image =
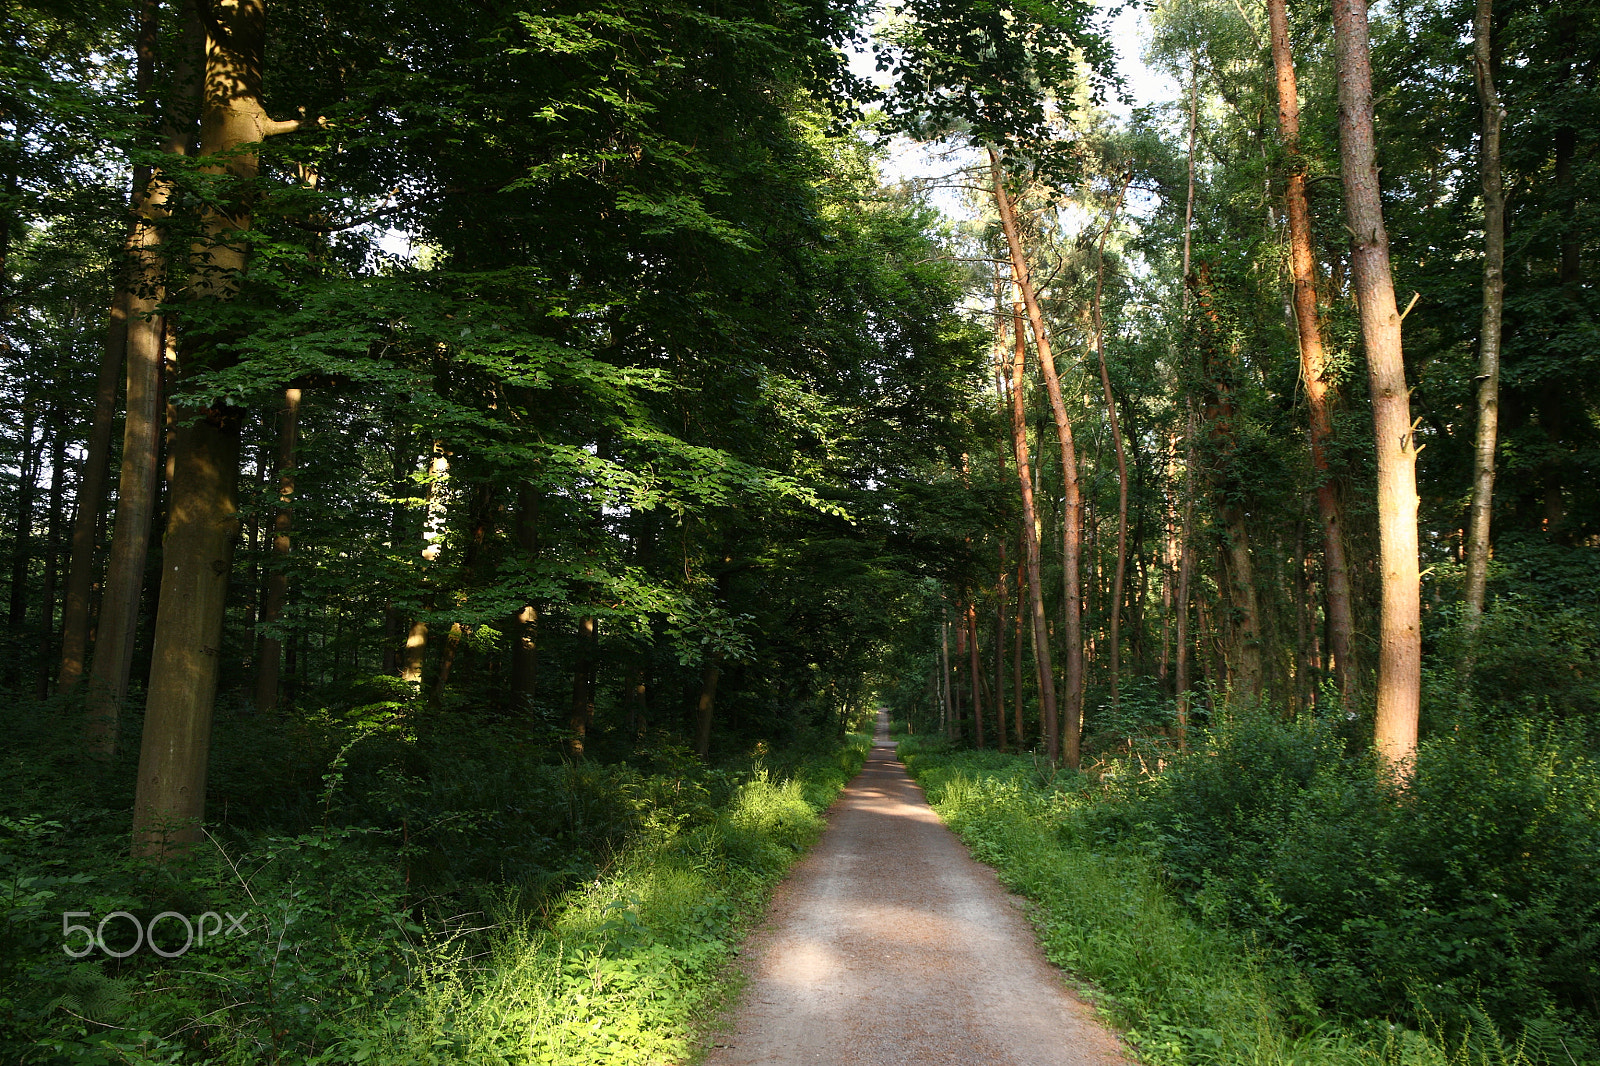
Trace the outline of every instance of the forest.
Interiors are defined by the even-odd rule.
[[[0,563],[7,573],[0,696],[0,1059],[22,1063],[670,1063],[694,1060],[731,996],[738,945],[865,758],[880,707],[935,809],[1022,896],[1051,959],[1096,988],[1130,1055],[1149,1063],[1591,1066],[1600,1058],[1600,306],[1600,8],[1590,0],[962,0],[547,0],[136,0],[16,0],[0,9]],[[1112,27],[1138,13],[1142,56],[1118,48]]]

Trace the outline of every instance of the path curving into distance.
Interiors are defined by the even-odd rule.
[[[822,838],[779,889],[765,924],[746,947],[747,984],[741,1005],[705,1060],[708,1066],[753,1066],[757,1064],[840,1066],[1127,1066],[1115,1039],[1096,1019],[1092,1009],[1064,989],[1060,973],[1041,956],[1019,901],[1000,885],[993,871],[971,859],[956,836],[944,826],[896,758],[881,713],[877,737],[864,769],[841,794]]]

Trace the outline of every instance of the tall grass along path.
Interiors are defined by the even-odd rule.
[[[749,981],[742,1005],[706,1060],[708,1066],[805,1063],[832,1066],[988,1066],[1109,1066],[1126,1063],[1113,1036],[1098,1023],[1091,1008],[1068,992],[1059,973],[1042,957],[1018,901],[1001,887],[992,871],[971,859],[896,759],[882,714],[868,763],[833,807],[829,830],[778,891],[765,927],[754,936],[747,953]]]

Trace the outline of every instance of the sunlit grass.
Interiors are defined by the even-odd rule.
[[[1148,858],[1131,849],[1095,850],[1061,833],[1064,808],[1093,801],[1082,794],[1040,787],[1037,770],[1028,759],[984,753],[946,753],[912,740],[901,751],[939,813],[981,860],[995,867],[1008,887],[1039,904],[1032,912],[1042,946],[1052,961],[1088,983],[1090,995],[1136,1050],[1140,1061],[1156,1066],[1524,1066],[1564,1060],[1506,1040],[1486,1022],[1449,1039],[1379,1021],[1363,1023],[1326,1018],[1319,1011],[1307,983],[1293,969],[1259,955],[1229,932],[1201,924],[1182,907]]]
[[[444,942],[432,949],[434,968],[421,970],[412,1009],[397,1017],[369,1014],[352,1017],[350,1032],[321,1061],[409,1064],[666,1064],[691,1056],[696,1023],[709,1015],[725,994],[737,937],[796,856],[822,832],[824,809],[863,763],[870,739],[853,734],[839,756],[819,758],[785,779],[760,770],[704,825],[664,828],[619,855],[606,874],[569,891],[543,920],[517,913],[516,899],[507,898],[488,956],[463,960]]]

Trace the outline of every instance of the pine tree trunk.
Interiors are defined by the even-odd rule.
[[[1397,767],[1410,758],[1416,746],[1421,674],[1420,582],[1418,556],[1416,453],[1403,360],[1400,316],[1394,293],[1387,235],[1383,221],[1376,156],[1367,0],[1334,0],[1334,24],[1339,86],[1341,163],[1348,225],[1351,235],[1351,261],[1368,369],[1378,466],[1378,518],[1382,595],[1375,745],[1381,757]]]
[[[1038,670],[1042,727],[1047,758],[1054,763],[1059,756],[1059,740],[1056,701],[1046,616],[1042,593],[1040,553],[1031,464],[1027,439],[1026,415],[1024,402],[1026,383],[1026,340],[1020,307],[1013,312],[1015,350],[1011,375],[1011,408],[1013,435],[1013,456],[1018,474],[1022,506],[1024,557],[1026,565],[1036,666]],[[1003,329],[1003,320],[997,315],[997,329]]]
[[[1482,287],[1482,317],[1480,333],[1473,493],[1466,551],[1464,610],[1466,647],[1461,670],[1464,682],[1472,673],[1473,653],[1484,605],[1491,538],[1491,522],[1498,420],[1498,384],[1504,290],[1504,197],[1500,157],[1500,142],[1503,111],[1494,83],[1492,0],[1477,0],[1474,27],[1474,72],[1482,110],[1480,161],[1484,208],[1485,247]]]
[[[1046,755],[1053,762],[1063,758],[1069,767],[1078,767],[1083,695],[1082,599],[1079,558],[1082,550],[1081,499],[1073,437],[1054,363],[1050,341],[1032,283],[1018,223],[1005,187],[998,153],[989,148],[993,190],[1011,258],[1013,282],[1022,295],[1056,425],[1064,484],[1063,514],[1064,636],[1066,659],[1066,701],[1064,721],[1058,721],[1053,690],[1053,678],[1049,678],[1048,649],[1040,664],[1049,680],[1050,697],[1044,702]],[[1034,619],[1040,638],[1049,643],[1044,617]],[[1037,577],[1030,569],[1030,582]]]
[[[279,413],[277,456],[278,501],[275,515],[273,544],[274,564],[267,578],[261,621],[268,631],[261,634],[258,645],[255,703],[258,712],[266,714],[277,710],[280,696],[280,670],[282,655],[282,639],[271,631],[281,620],[287,597],[289,577],[288,564],[291,548],[292,514],[295,492],[295,473],[301,389],[289,387],[284,394],[284,407]]]
[[[969,650],[972,704],[974,727],[974,741],[976,749],[982,750],[985,745],[983,722],[983,708],[981,694],[981,668],[978,641],[977,618],[975,603],[969,600],[966,610],[966,625]]]
[[[1344,548],[1341,506],[1329,468],[1328,452],[1333,434],[1331,408],[1336,396],[1328,378],[1316,284],[1316,269],[1306,185],[1306,165],[1300,149],[1300,129],[1297,81],[1291,51],[1285,0],[1268,0],[1271,44],[1276,76],[1280,131],[1291,163],[1284,196],[1289,226],[1294,317],[1308,406],[1310,456],[1316,479],[1315,493],[1321,525],[1329,637],[1335,661],[1335,674],[1345,707],[1354,707],[1358,672],[1354,661],[1353,620],[1349,574]]]
[[[1120,704],[1119,684],[1122,599],[1126,568],[1129,496],[1129,479],[1123,439],[1105,356],[1103,315],[1104,247],[1133,176],[1131,169],[1126,175],[1098,242],[1096,265],[1096,281],[1091,311],[1093,338],[1114,447],[1119,489],[1117,560],[1109,605],[1110,683],[1113,708]]]

